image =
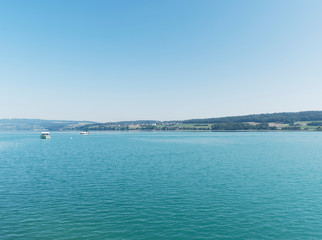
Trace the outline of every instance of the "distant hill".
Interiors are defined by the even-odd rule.
[[[201,124],[224,123],[230,123],[253,122],[262,123],[266,122],[291,123],[298,121],[322,121],[322,111],[304,111],[302,112],[287,112],[277,113],[257,114],[240,116],[224,117],[215,118],[197,119],[184,120],[182,123],[197,123]]]
[[[133,121],[127,121],[111,122],[104,123],[102,124],[107,124],[107,125],[111,124],[116,125],[129,125],[142,124],[146,124],[161,123],[161,121],[153,120],[135,120]]]
[[[53,120],[31,119],[0,119],[0,131],[42,131],[46,130],[50,131],[69,130],[83,125],[96,123],[95,122],[89,121],[75,121],[57,120]]]
[[[158,121],[150,120],[113,122],[83,125],[76,128],[79,130],[99,130],[149,130],[147,131],[156,130],[179,130],[216,131],[226,131],[245,130],[249,131],[266,130],[293,130],[318,131],[322,130],[322,111],[306,111],[302,112],[288,112],[276,113],[258,114],[239,116],[200,119],[194,119],[179,121]]]
[[[48,130],[48,131],[87,130],[91,131],[118,130],[198,130],[203,131],[248,130],[294,130],[317,131],[322,131],[322,111],[304,111],[302,112],[288,112],[276,113],[258,114],[239,116],[213,118],[199,119],[194,119],[179,121],[167,121],[147,120],[125,121],[101,123],[86,121],[47,120],[37,119],[0,119],[0,131],[19,131],[23,130],[40,131]]]
[[[100,131],[105,130],[121,130],[138,129],[142,129],[142,127],[146,128],[147,129],[151,129],[151,126],[154,126],[158,124],[162,124],[162,122],[161,121],[153,120],[137,120],[133,121],[124,121],[114,122],[98,123],[83,125],[76,128],[79,130],[96,130]]]

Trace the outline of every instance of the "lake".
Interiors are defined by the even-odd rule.
[[[78,133],[51,133],[52,138],[48,140],[40,140],[40,133],[30,133],[0,133],[0,239],[59,239],[233,239],[322,239],[322,133],[318,132],[101,132],[82,135]]]

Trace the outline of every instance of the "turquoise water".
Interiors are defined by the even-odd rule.
[[[115,133],[93,133],[87,136],[82,136],[77,133],[52,133],[52,140],[39,140],[40,133],[0,133],[0,239],[182,239],[322,239],[322,133],[316,132],[272,132],[199,133],[191,132],[131,133]]]

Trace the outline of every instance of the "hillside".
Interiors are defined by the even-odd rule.
[[[82,126],[83,125],[92,124],[96,122],[86,121],[75,121],[57,120],[53,120],[31,119],[0,119],[0,131],[45,131],[43,130],[54,131],[67,130]]]
[[[193,119],[181,121],[132,121],[94,124],[84,125],[77,128],[80,130],[194,130],[207,131],[214,130],[212,131],[253,130],[253,131],[260,130],[307,130],[305,131],[321,130],[322,126],[322,111],[307,111],[303,112],[291,112],[259,114],[216,118],[198,119]]]
[[[302,112],[289,112],[265,114],[257,114],[240,116],[200,119],[193,119],[181,121],[168,121],[146,120],[127,121],[100,123],[87,121],[44,120],[38,119],[0,119],[0,131],[19,131],[23,130],[40,131],[48,130],[49,131],[63,131],[72,130],[83,131],[81,130],[92,131],[119,130],[154,130],[158,131],[175,130],[223,131],[242,130],[249,130],[253,131],[260,130],[293,130],[318,131],[322,130],[322,111],[306,111]]]
[[[277,113],[257,114],[240,116],[224,117],[217,118],[195,119],[185,120],[181,123],[200,123],[204,124],[219,123],[229,123],[252,122],[262,123],[266,122],[270,122],[287,123],[285,124],[293,123],[297,121],[322,121],[322,111],[305,111],[301,112],[287,112]]]

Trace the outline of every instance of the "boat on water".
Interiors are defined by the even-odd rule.
[[[50,139],[51,137],[49,132],[42,132],[40,138],[43,139]]]
[[[88,131],[84,131],[79,133],[82,135],[88,135],[90,133]]]

